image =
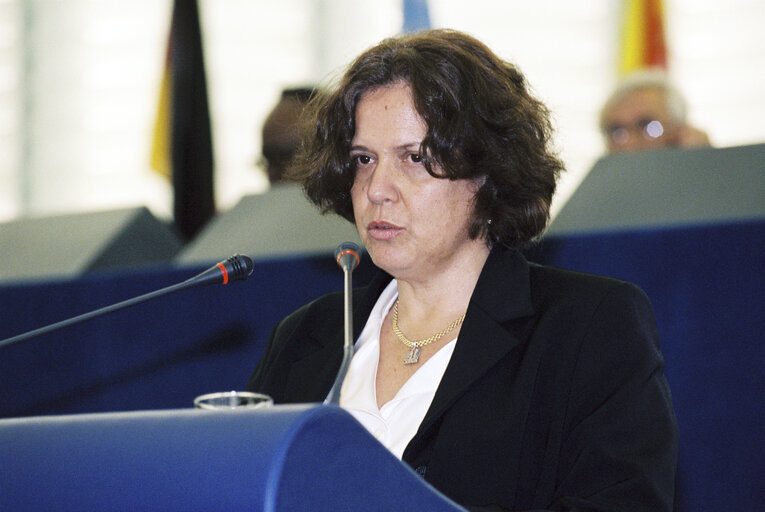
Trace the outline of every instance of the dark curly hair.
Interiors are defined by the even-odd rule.
[[[430,175],[445,179],[482,179],[483,183],[477,191],[470,237],[483,237],[489,245],[520,247],[540,236],[547,225],[552,197],[563,165],[552,149],[552,130],[547,107],[530,94],[525,78],[515,66],[500,59],[486,45],[469,35],[454,30],[438,29],[386,39],[363,53],[352,62],[333,91],[316,97],[307,107],[302,146],[289,172],[292,179],[301,181],[307,195],[324,213],[334,212],[353,222],[354,218],[350,191],[356,173],[349,151],[355,130],[355,110],[364,92],[402,80],[410,85],[416,109],[427,125],[427,133],[421,145],[420,154]]]

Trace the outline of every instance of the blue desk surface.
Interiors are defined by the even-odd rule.
[[[323,511],[431,511],[458,512],[462,509],[439,493],[384,448],[346,412],[336,407],[307,404],[260,409],[215,411],[186,409],[50,416],[0,420],[0,510],[118,510],[206,512],[215,510],[238,511],[291,512],[300,510]]]

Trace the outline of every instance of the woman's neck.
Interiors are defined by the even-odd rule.
[[[489,247],[481,246],[476,250],[466,254],[441,271],[411,279],[397,279],[399,298],[399,309],[403,316],[420,319],[429,318],[450,317],[464,313],[489,253]]]

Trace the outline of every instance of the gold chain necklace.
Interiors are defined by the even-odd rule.
[[[392,327],[393,331],[401,342],[410,349],[403,364],[414,364],[418,363],[422,347],[431,343],[441,338],[456,327],[462,323],[465,317],[464,313],[456,320],[444,329],[436,334],[424,339],[412,341],[407,338],[398,327],[398,298],[393,306]]]

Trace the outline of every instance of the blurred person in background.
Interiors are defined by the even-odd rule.
[[[687,123],[687,110],[685,101],[681,94],[671,83],[664,72],[655,70],[633,72],[619,83],[602,108],[600,116],[600,129],[609,153],[631,152],[664,148],[684,148],[709,146],[710,142],[707,133]]]
[[[291,160],[297,152],[300,142],[299,133],[297,125],[306,104],[316,92],[314,88],[306,87],[283,89],[279,102],[272,109],[264,122],[262,129],[262,155],[257,164],[265,170],[271,184],[282,182],[284,172]]]

